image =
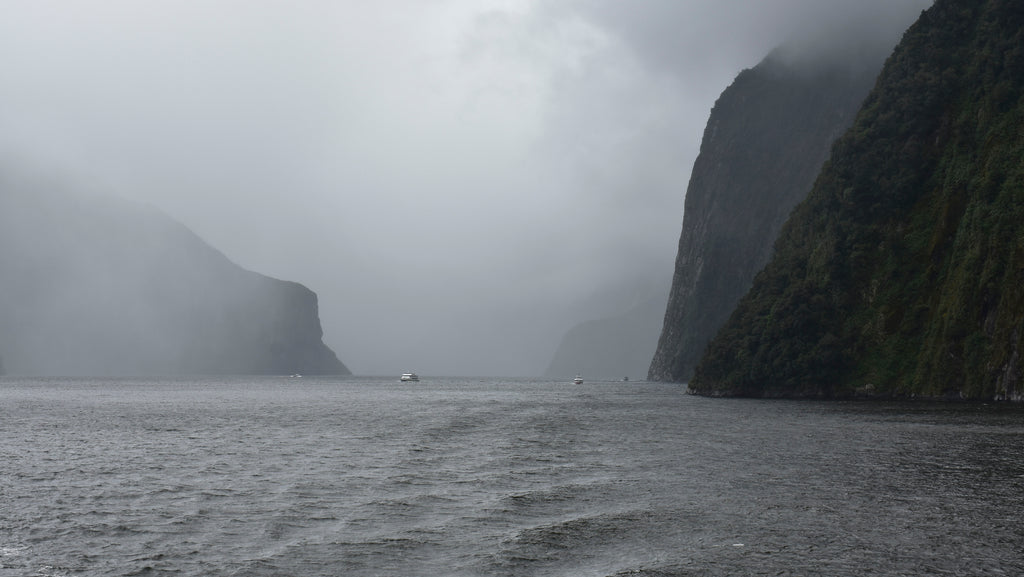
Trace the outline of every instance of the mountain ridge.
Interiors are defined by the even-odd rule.
[[[8,180],[0,197],[0,327],[0,355],[9,374],[34,375],[265,374],[348,374],[348,369],[323,342],[316,295],[306,287],[242,269],[185,227],[152,207],[110,197],[80,194]]]
[[[649,366],[648,379],[658,381],[688,381],[708,341],[715,334],[771,255],[772,244],[792,208],[806,195],[827,156],[831,143],[849,126],[883,62],[871,49],[861,60],[822,56],[793,63],[788,51],[781,48],[772,52],[753,68],[742,71],[717,100],[711,112],[687,189],[682,227],[672,283],[657,347]]]
[[[708,348],[689,386],[695,393],[710,395],[773,397],[854,397],[1024,400],[1019,346],[1024,315],[1024,238],[1020,223],[1024,221],[1024,134],[1024,6],[1008,0],[937,0],[907,32],[890,58],[850,130],[839,139],[808,198],[795,209],[775,244],[775,254]]]

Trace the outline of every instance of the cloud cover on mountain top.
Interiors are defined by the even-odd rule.
[[[542,371],[566,329],[582,320],[622,312],[642,293],[667,289],[682,215],[682,197],[707,115],[716,97],[738,73],[781,43],[792,43],[794,55],[816,54],[826,46],[855,46],[874,35],[891,47],[929,0],[615,1],[391,0],[387,2],[187,0],[73,2],[42,0],[7,6],[0,32],[0,166],[35,178],[149,202],[176,218],[241,265],[265,274],[304,283],[318,293],[325,340],[356,374],[390,374],[412,369],[427,374],[530,375]]]

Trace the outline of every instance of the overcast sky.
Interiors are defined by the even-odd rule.
[[[751,67],[783,41],[831,38],[839,31],[859,29],[897,37],[931,0],[289,0],[96,0],[4,1],[0,37],[0,166],[25,168],[86,188],[151,203],[182,222],[241,266],[272,276],[301,282],[318,293],[325,340],[356,374],[532,375],[544,370],[564,332],[579,321],[618,314],[646,290],[667,290],[682,220],[683,195],[713,101],[741,69]]]

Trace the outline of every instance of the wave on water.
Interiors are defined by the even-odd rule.
[[[0,512],[0,577],[181,576],[335,576],[668,577],[759,574],[804,575],[918,574],[1023,575],[1021,518],[1024,514],[1024,455],[1005,448],[1024,445],[1024,409],[804,403],[707,399],[685,395],[676,385],[658,383],[587,383],[579,386],[535,380],[396,382],[381,380],[260,378],[187,380],[0,380],[0,478],[6,480]]]

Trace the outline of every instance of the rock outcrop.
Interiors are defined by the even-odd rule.
[[[785,50],[777,50],[752,69],[744,70],[718,99],[711,113],[686,193],[684,216],[671,290],[663,318],[663,326],[648,375],[649,380],[687,382],[707,344],[721,326],[771,255],[773,243],[792,208],[806,196],[829,153],[830,145],[849,126],[882,65],[884,55],[875,46],[858,52],[839,51],[817,58],[790,59]]]
[[[774,256],[708,348],[689,386],[700,394],[769,397],[843,397],[858,396],[1021,400],[1024,396],[1021,340],[1024,329],[1024,100],[1024,6],[1017,0],[937,0],[905,34],[849,131],[839,140],[806,201],[796,208],[777,241]]]
[[[0,183],[0,352],[9,374],[87,375],[264,374],[345,374],[349,371],[323,342],[316,295],[300,284],[269,278],[240,268],[181,225],[152,208],[123,200],[62,193],[9,180]]]

